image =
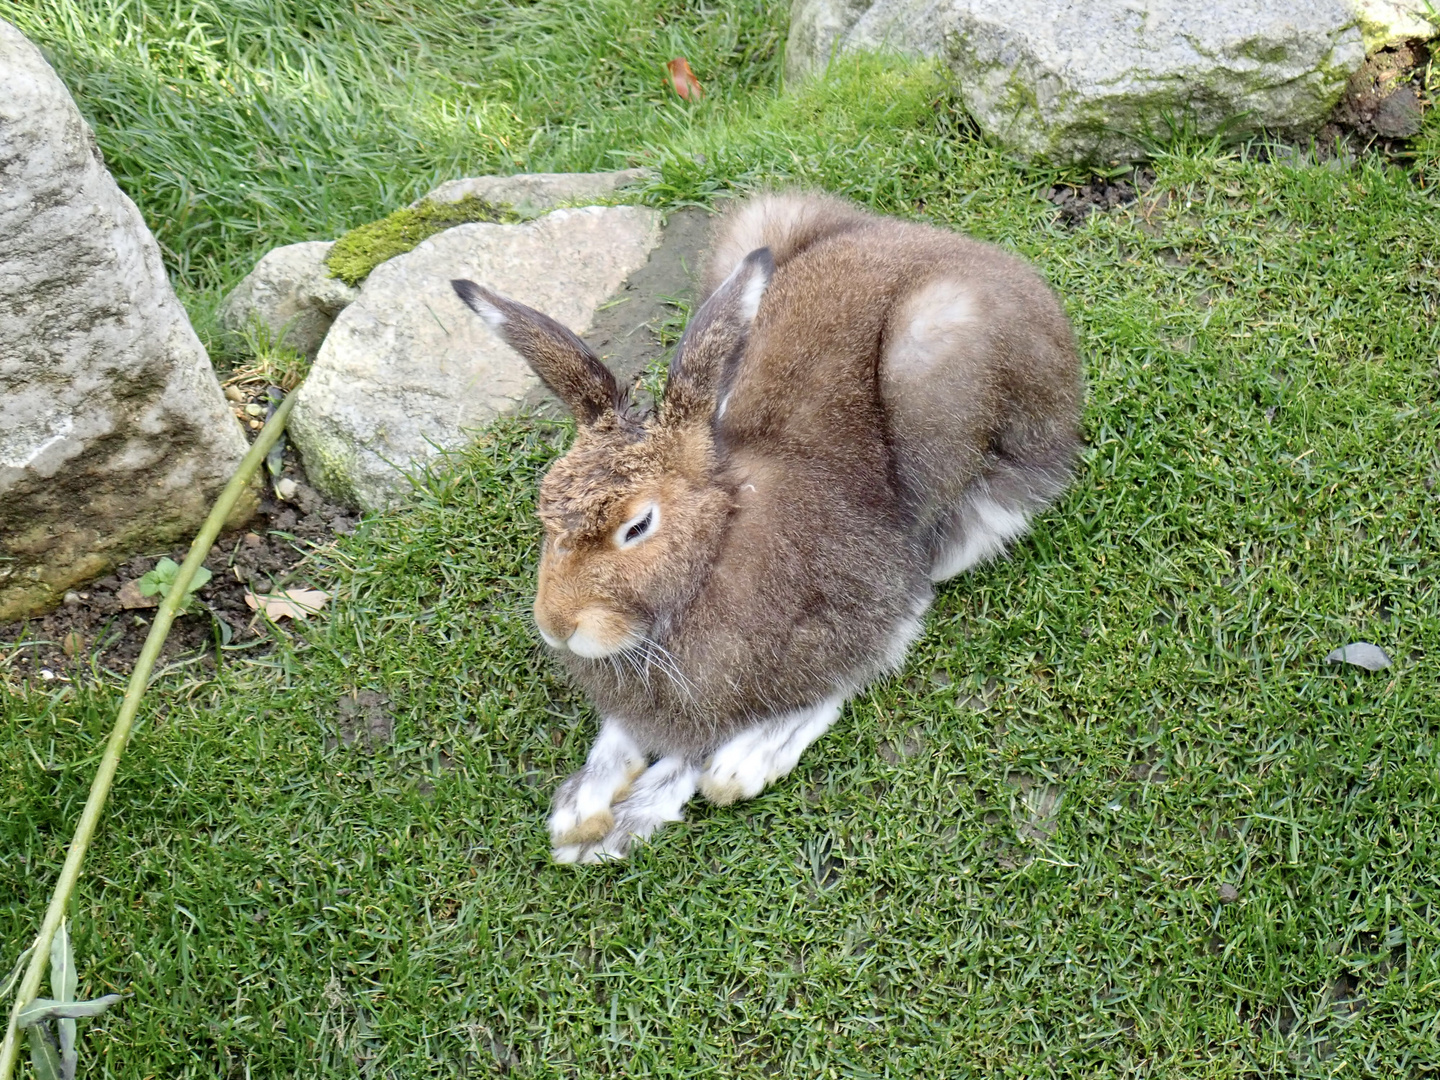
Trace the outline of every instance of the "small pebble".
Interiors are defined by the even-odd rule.
[[[63,600],[63,604],[68,607],[76,607],[81,603],[82,599],[81,595],[74,591],[67,591],[64,595]]]
[[[263,426],[262,422],[257,419],[251,419],[248,424],[252,430],[260,430]]]
[[[1239,891],[1237,887],[1229,883],[1223,883],[1219,886],[1218,893],[1221,902],[1227,904],[1235,902],[1239,897]]]
[[[279,480],[276,485],[276,491],[278,496],[283,500],[287,501],[291,499],[295,496],[298,486],[295,480],[286,477]]]
[[[232,402],[239,402],[243,401],[245,396],[241,390],[235,386],[227,386],[224,391],[225,397]]]
[[[42,680],[50,681],[56,678],[56,676],[54,672],[48,669],[43,668],[39,670],[39,675]]]
[[[253,532],[247,532],[243,539],[246,546],[253,547],[259,546],[262,542],[261,536]]]
[[[244,412],[253,417],[262,417],[266,412],[265,406],[258,403],[250,403],[245,406]]]

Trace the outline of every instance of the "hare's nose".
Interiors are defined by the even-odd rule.
[[[542,613],[538,606],[534,613],[537,627],[543,640],[552,648],[563,648],[576,629],[576,622],[572,619],[562,619],[555,617],[553,613]]]

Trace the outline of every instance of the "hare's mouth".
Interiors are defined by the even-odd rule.
[[[568,636],[562,638],[549,631],[543,626],[538,627],[544,641],[552,648],[571,652],[579,656],[591,659],[603,659],[633,649],[645,639],[642,629],[623,616],[613,611],[591,607],[579,612]]]
[[[629,650],[639,643],[641,639],[638,635],[627,635],[618,641],[611,641],[596,637],[583,629],[577,629],[561,646],[582,657],[593,659],[602,659]]]

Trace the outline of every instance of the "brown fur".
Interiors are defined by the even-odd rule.
[[[678,348],[661,414],[640,424],[618,409],[585,412],[609,393],[599,378],[588,390],[564,381],[583,424],[572,449],[544,478],[539,509],[546,533],[535,609],[542,630],[562,640],[579,624],[624,652],[594,660],[559,649],[563,661],[606,718],[614,718],[650,753],[701,759],[727,739],[766,717],[855,691],[895,663],[931,593],[930,575],[986,521],[1044,507],[1062,490],[1078,447],[1078,416],[1083,391],[1071,331],[1058,302],[1034,271],[1013,255],[945,231],[871,216],[839,200],[809,194],[751,199],[721,221],[707,278],[710,295]],[[511,336],[509,324],[501,330],[553,387],[545,369],[586,372],[588,361],[554,356],[554,333]],[[617,548],[615,532],[653,502],[661,509],[657,531],[631,548]],[[752,325],[743,310],[773,260],[773,275]],[[513,304],[505,313],[513,323],[529,310]]]

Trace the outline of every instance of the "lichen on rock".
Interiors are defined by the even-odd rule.
[[[509,207],[494,204],[478,197],[469,196],[454,202],[437,202],[427,199],[417,205],[398,209],[383,219],[360,226],[341,236],[334,244],[325,260],[332,276],[353,287],[359,286],[376,266],[413,249],[431,236],[459,225],[475,223],[511,223],[520,219]]]

